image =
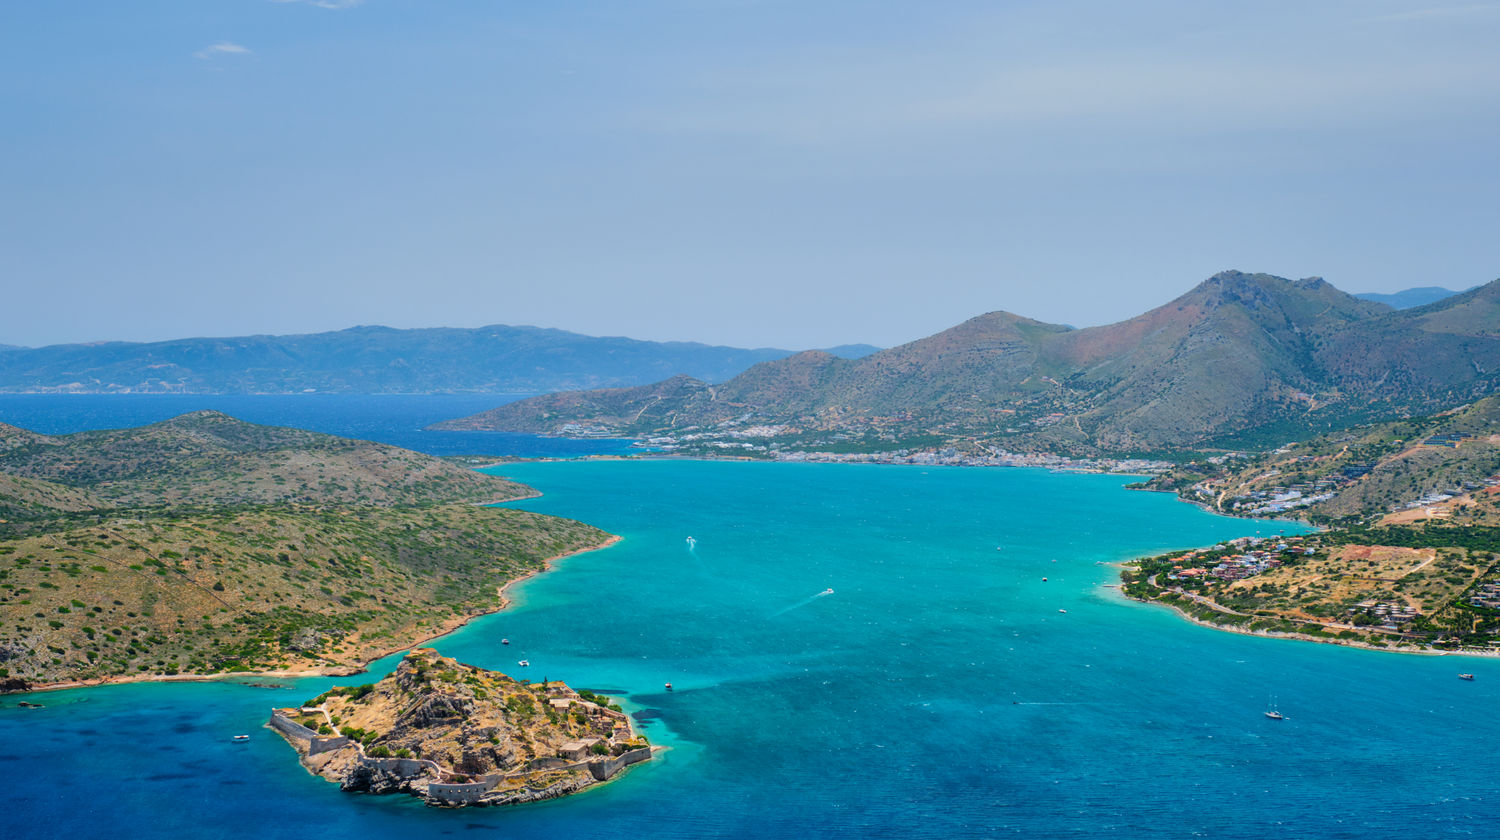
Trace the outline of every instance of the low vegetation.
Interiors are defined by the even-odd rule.
[[[543,567],[546,559],[601,544],[609,535],[578,522],[471,503],[529,495],[530,489],[405,450],[247,424],[210,413],[130,431],[52,438],[12,433],[0,467],[31,473],[0,476],[12,517],[0,522],[0,677],[39,683],[134,676],[314,668],[343,670],[441,631],[463,617],[497,608],[503,584]],[[155,505],[139,505],[159,490]]]
[[[1124,591],[1132,597],[1167,603],[1206,623],[1252,631],[1298,635],[1387,647],[1492,650],[1500,646],[1500,527],[1398,527],[1373,529],[1343,529],[1291,539],[1241,540],[1204,550],[1177,552],[1137,561],[1126,571]]]

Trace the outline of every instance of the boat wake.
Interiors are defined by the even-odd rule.
[[[786,613],[812,603],[817,600],[834,594],[833,588],[828,588],[781,610],[769,616],[772,618],[778,617]]]

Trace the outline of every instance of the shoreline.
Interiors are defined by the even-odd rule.
[[[499,602],[496,606],[445,620],[438,630],[418,636],[408,644],[386,649],[353,665],[262,671],[240,671],[205,674],[149,675],[127,675],[36,684],[23,691],[11,692],[7,696],[112,685],[155,682],[234,682],[243,678],[258,679],[291,679],[311,677],[343,677],[365,673],[371,663],[403,651],[418,647],[452,633],[474,620],[503,611],[513,603],[506,593],[514,585],[551,570],[557,562],[573,556],[609,547],[623,540],[621,536],[611,534],[602,542],[546,558],[541,567],[505,583],[497,592]],[[537,498],[543,494],[537,493],[524,498]]]
[[[684,454],[673,452],[646,451],[641,453],[522,457],[511,460],[472,466],[476,470],[500,468],[516,464],[581,462],[590,461],[684,461],[777,464],[802,464],[858,466],[889,466],[931,468],[1001,468],[1040,469],[1055,473],[1114,476],[1146,479],[1156,474],[1136,469],[1115,469],[1098,466],[1069,464],[1031,463],[927,463],[896,460],[861,459],[846,453],[808,452],[810,456],[829,456],[804,459],[767,458],[707,453]],[[852,453],[858,455],[876,456],[890,453]],[[1173,492],[1153,490],[1149,492]],[[1231,514],[1221,515],[1241,517]]]
[[[1105,585],[1117,592],[1124,601],[1159,607],[1170,610],[1191,624],[1214,630],[1247,636],[1333,645],[1376,652],[1440,657],[1447,656],[1466,656],[1483,659],[1500,659],[1500,651],[1484,652],[1472,650],[1446,650],[1408,646],[1378,646],[1356,640],[1321,638],[1301,633],[1286,633],[1251,629],[1211,622],[1189,613],[1180,607],[1152,599],[1137,598],[1124,593],[1122,585],[1118,583]],[[1123,570],[1124,564],[1118,564]]]

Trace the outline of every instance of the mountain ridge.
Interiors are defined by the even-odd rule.
[[[1372,412],[1426,411],[1457,404],[1495,390],[1500,361],[1500,281],[1408,311],[1357,298],[1316,277],[1293,279],[1225,270],[1165,304],[1116,324],[1076,329],[1000,311],[977,316],[942,332],[852,361],[803,354],[764,362],[717,386],[678,377],[630,393],[578,392],[546,395],[440,424],[435,427],[556,433],[569,424],[593,425],[622,435],[667,434],[742,422],[794,426],[800,433],[882,434],[892,441],[914,433],[935,432],[976,447],[1081,454],[1146,451],[1203,445],[1231,435],[1316,427]]]
[[[436,392],[529,393],[566,389],[644,384],[683,371],[714,381],[726,380],[758,362],[791,355],[794,351],[771,348],[746,349],[679,341],[655,342],[619,337],[593,337],[554,328],[492,325],[483,327],[402,329],[380,326],[357,326],[342,330],[309,334],[187,338],[156,342],[98,342],[0,350],[0,393],[431,393]],[[851,357],[877,350],[869,345],[843,345],[835,349]]]
[[[1433,286],[1408,288],[1391,293],[1356,293],[1356,297],[1367,300],[1384,303],[1399,310],[1429,304],[1468,290],[1455,290]]]

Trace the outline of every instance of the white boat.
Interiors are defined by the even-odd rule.
[[[504,638],[500,641],[502,645],[508,645],[510,644],[510,640],[508,638]]]
[[[1460,679],[1468,681],[1473,681],[1475,678],[1472,673],[1461,673],[1458,675]]]
[[[233,736],[232,740],[236,742],[245,742],[250,740],[250,736],[246,734],[241,734]]]
[[[832,588],[828,588],[819,593],[819,594],[824,596],[834,594],[834,590]]]
[[[1268,719],[1277,720],[1285,720],[1284,716],[1277,710],[1273,697],[1268,700],[1268,709],[1264,714]]]
[[[518,660],[518,666],[523,667],[529,667],[530,664],[528,660]]]

